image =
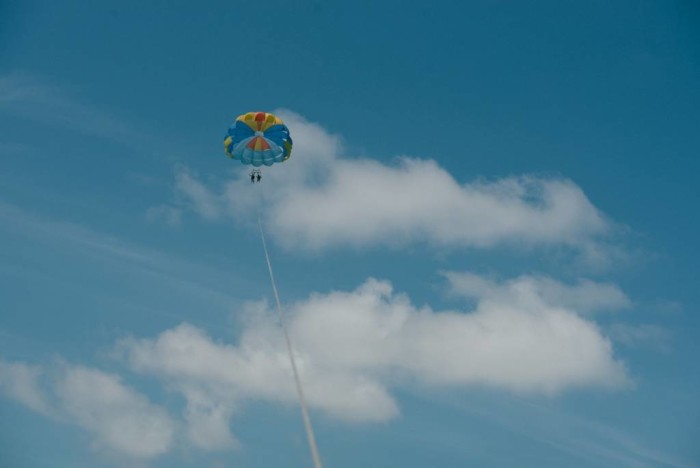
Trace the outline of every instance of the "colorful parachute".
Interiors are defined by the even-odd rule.
[[[281,119],[270,113],[260,112],[250,112],[239,116],[230,128],[224,141],[225,152],[232,159],[239,160],[244,164],[258,167],[262,165],[270,166],[276,163],[286,161],[291,156],[292,142],[289,131]]]

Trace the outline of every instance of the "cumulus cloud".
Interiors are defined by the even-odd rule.
[[[227,425],[220,422],[226,421],[241,400],[256,399],[288,404],[296,403],[296,395],[288,356],[278,328],[265,309],[265,320],[260,320],[245,331],[238,345],[231,345],[214,341],[200,329],[186,323],[164,332],[154,339],[131,339],[122,341],[119,347],[130,367],[135,371],[160,377],[169,387],[181,392],[186,399],[185,419],[190,423],[190,440],[202,449],[232,447],[237,444]],[[368,421],[388,419],[398,413],[393,400],[379,383],[360,375],[349,375],[341,369],[337,370],[313,367],[307,356],[299,354],[298,359],[299,370],[308,380],[305,384],[305,391],[314,406],[342,419]],[[200,433],[194,427],[205,427],[210,434],[206,441],[200,439]],[[248,312],[253,313],[254,306]]]
[[[577,386],[615,386],[623,384],[626,379],[624,367],[613,358],[611,344],[600,332],[596,325],[564,306],[550,304],[536,291],[520,296],[500,295],[503,300],[494,300],[495,295],[479,297],[475,309],[469,313],[458,311],[434,311],[426,307],[416,309],[404,295],[393,293],[390,283],[370,280],[355,291],[317,295],[299,305],[291,328],[309,354],[323,367],[353,369],[382,373],[391,370],[428,384],[445,385],[483,384],[520,392],[553,393]]]
[[[152,404],[142,395],[122,383],[118,376],[93,369],[77,366],[66,367],[54,386],[59,407],[68,418],[93,434],[98,447],[136,458],[150,458],[165,453],[172,444],[174,432],[174,424],[164,409]]]
[[[289,307],[288,325],[309,406],[344,421],[367,422],[387,421],[399,415],[399,407],[390,390],[401,386],[418,384],[438,388],[463,388],[474,384],[518,392],[550,395],[573,388],[621,388],[629,382],[625,366],[613,356],[612,345],[595,324],[569,306],[543,294],[541,290],[528,283],[528,278],[519,278],[501,285],[493,284],[488,292],[469,290],[478,300],[473,311],[435,311],[427,307],[416,307],[407,296],[394,292],[389,282],[369,279],[355,290],[316,294]],[[151,338],[130,338],[117,345],[123,360],[136,372],[156,376],[169,388],[181,393],[186,399],[185,417],[191,426],[191,441],[202,448],[220,448],[236,445],[226,421],[244,400],[260,400],[291,405],[297,400],[282,335],[266,303],[254,303],[244,311],[245,321],[237,344],[218,343],[200,329],[186,323]],[[196,439],[200,433],[207,433],[206,441]],[[522,290],[523,294],[512,294],[512,290]]]
[[[121,382],[118,376],[90,368],[63,364],[48,372],[42,367],[0,360],[0,392],[33,410],[59,420],[78,425],[92,435],[95,448],[134,460],[150,459],[168,451],[173,443],[175,424],[164,409],[149,402],[147,398]],[[40,385],[42,377],[45,381]]]
[[[468,272],[446,272],[442,274],[448,279],[451,293],[467,298],[486,299],[497,302],[514,301],[521,303],[532,300],[545,303],[551,306],[560,306],[579,313],[593,313],[603,311],[612,311],[624,309],[631,307],[631,301],[621,289],[613,284],[596,282],[586,279],[579,279],[576,284],[569,285],[545,276],[531,275],[523,275],[517,278],[500,283],[490,279]]]
[[[418,385],[428,389],[486,387],[521,393],[551,395],[577,388],[614,389],[624,387],[630,381],[624,364],[614,356],[612,344],[590,317],[591,312],[629,306],[626,296],[613,285],[582,280],[570,286],[543,276],[527,275],[499,282],[468,272],[445,272],[450,292],[472,302],[462,310],[440,310],[416,306],[407,295],[395,291],[389,282],[370,278],[354,290],[316,293],[287,307],[287,323],[308,402],[313,409],[344,421],[362,423],[390,421],[401,413],[393,392],[399,388]],[[232,449],[240,445],[230,426],[240,408],[251,400],[290,406],[296,404],[297,398],[286,347],[273,311],[265,301],[250,303],[241,311],[240,335],[234,344],[212,339],[204,330],[185,323],[152,337],[122,339],[115,346],[115,354],[131,371],[156,378],[167,390],[183,396],[182,422],[175,422],[166,411],[123,382],[119,376],[90,368],[61,363],[49,372],[37,366],[0,361],[0,392],[39,412],[78,425],[92,434],[95,448],[141,461],[162,455],[172,448],[176,434],[182,434],[194,447],[209,451]],[[585,298],[585,294],[599,295],[598,299]]]
[[[340,139],[319,126],[289,111],[279,111],[295,137],[295,147],[292,159],[281,168],[266,169],[263,184],[252,188],[244,171],[240,171],[238,179],[229,182],[222,188],[208,187],[182,168],[177,176],[176,187],[186,204],[205,218],[212,219],[228,214],[238,216],[260,209],[272,236],[285,245],[318,249],[337,246],[399,245],[414,242],[425,242],[439,246],[480,248],[506,244],[574,246],[585,252],[600,252],[596,239],[611,230],[611,225],[574,182],[561,178],[526,176],[461,183],[434,161],[402,156],[389,165],[370,159],[353,159],[344,157]]]
[[[11,362],[0,359],[0,394],[3,394],[7,397],[15,400],[35,411],[44,414],[50,414],[49,405],[40,387],[39,382],[42,372],[40,367],[18,362]]]

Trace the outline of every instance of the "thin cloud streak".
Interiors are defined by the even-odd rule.
[[[67,94],[64,89],[59,88],[26,73],[15,72],[0,77],[0,111],[40,122],[44,125],[56,125],[75,131],[107,139],[126,147],[134,149],[156,148],[155,139],[126,122],[95,107],[81,103]]]
[[[60,245],[62,250],[69,249],[79,255],[98,258],[129,269],[173,284],[178,288],[228,304],[233,300],[230,292],[223,289],[219,290],[196,278],[224,277],[231,272],[223,272],[188,261],[182,260],[155,250],[125,242],[113,236],[73,223],[58,221],[32,214],[13,205],[0,201],[0,218],[5,230],[19,234],[24,238],[30,237],[40,242]],[[31,273],[24,268],[17,272],[25,276]],[[42,271],[37,270],[34,274],[42,276]],[[245,284],[245,280],[241,279],[237,284]],[[11,270],[7,274],[14,274]]]
[[[488,403],[476,405],[468,400],[449,397],[442,402],[454,408],[481,417],[522,437],[545,444],[575,457],[597,465],[624,466],[668,466],[680,468],[689,468],[694,466],[691,462],[677,458],[653,449],[653,444],[639,440],[627,433],[609,425],[561,410],[550,408],[543,404],[533,402],[523,398],[500,399],[499,404],[502,411],[493,411]],[[430,398],[428,394],[414,393],[423,399]]]

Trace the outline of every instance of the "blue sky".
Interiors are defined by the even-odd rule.
[[[0,5],[0,421],[0,466],[17,467],[201,467],[312,466],[274,311],[257,225],[258,213],[265,228],[325,467],[575,466],[700,466],[698,270],[697,156],[700,145],[700,10],[692,1],[542,2],[213,2],[197,6],[184,2],[2,2]],[[246,168],[223,156],[222,139],[235,116],[253,110],[276,111],[289,126],[296,144],[290,161],[265,170],[262,185],[250,186]]]

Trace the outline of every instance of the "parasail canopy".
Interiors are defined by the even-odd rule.
[[[231,158],[240,161],[244,164],[258,167],[262,165],[270,166],[287,160],[291,156],[292,142],[289,130],[282,120],[271,113],[259,112],[250,112],[237,117],[233,125],[229,128],[224,143],[225,152]]]

